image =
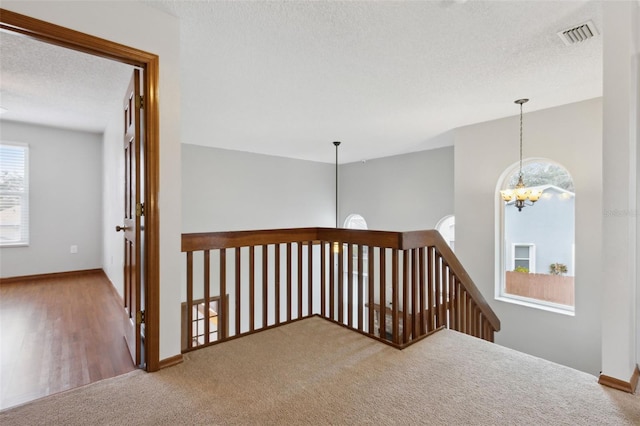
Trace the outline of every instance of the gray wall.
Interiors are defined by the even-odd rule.
[[[518,160],[518,115],[457,129],[455,139],[456,253],[474,281],[501,321],[502,329],[496,336],[496,343],[597,375],[601,367],[601,302],[603,289],[601,280],[602,252],[602,99],[598,98],[554,108],[525,113],[524,120],[525,158],[543,158],[561,163],[574,179],[576,197],[575,212],[576,269],[575,274],[575,316],[571,316],[495,299],[495,291],[499,276],[495,269],[499,263],[496,251],[496,232],[502,201],[497,192],[504,171],[513,167]]]
[[[448,147],[343,165],[339,168],[340,194],[339,205],[340,217],[339,221],[340,227],[348,215],[354,213],[362,215],[367,222],[369,230],[404,231],[434,229],[438,221],[448,214],[454,214],[454,148]],[[452,133],[442,136],[452,138]]]
[[[574,231],[575,227],[575,197],[565,198],[561,196],[562,193],[552,188],[547,188],[538,202],[532,207],[525,207],[522,211],[518,211],[512,204],[505,207],[505,262],[506,270],[512,270],[513,257],[512,244],[535,243],[535,271],[529,271],[542,274],[548,274],[550,265],[554,263],[561,263],[567,266],[568,270],[567,276],[573,275],[574,268],[573,261],[573,246],[575,239]]]
[[[214,148],[182,144],[182,193],[183,233],[321,226],[334,226],[334,165]]]
[[[103,170],[102,192],[103,214],[102,232],[103,256],[102,263],[103,269],[117,291],[122,297],[124,292],[124,237],[123,233],[114,231],[117,225],[123,225],[124,211],[124,165],[122,112],[119,107],[112,115],[103,134],[102,152]]]
[[[102,181],[102,137],[98,134],[2,121],[0,138],[5,141],[29,143],[30,203],[30,245],[26,247],[0,248],[0,277],[8,277],[102,268],[102,242],[101,237],[102,203],[101,187]],[[78,245],[78,253],[70,254],[70,245]]]

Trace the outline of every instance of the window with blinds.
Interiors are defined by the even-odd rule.
[[[0,147],[0,246],[23,246],[29,244],[29,209],[28,204],[29,196],[28,173],[28,146],[24,144],[1,142]]]

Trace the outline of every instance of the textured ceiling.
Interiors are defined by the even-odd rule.
[[[146,1],[149,5],[181,19],[181,116],[182,142],[327,162],[335,161],[333,140],[341,140],[340,162],[350,162],[438,147],[451,141],[439,136],[456,127],[518,114],[514,99],[529,97],[525,112],[602,96],[602,35],[573,46],[566,46],[555,33],[591,19],[601,32],[601,2],[587,1],[390,1],[365,2],[321,1]],[[93,111],[91,100],[106,99],[114,89],[119,103],[127,67],[107,71],[107,65],[92,69],[86,56],[79,65],[54,53],[37,52],[38,59],[25,59],[24,83],[14,85],[26,89],[34,103],[41,96],[54,114],[76,102],[81,112]],[[7,51],[17,50],[10,58],[18,64],[28,50],[7,43],[5,34],[1,40],[2,105],[12,113],[5,79]],[[89,114],[86,122],[98,129],[101,124]],[[79,78],[89,76],[88,86],[77,88]],[[96,80],[104,94],[86,94],[85,90],[98,90]]]
[[[113,61],[44,43],[25,37],[6,32],[0,32],[0,105],[8,111],[2,115],[1,119],[41,124],[95,132],[102,132],[115,111],[122,109],[124,95],[131,77],[133,67]]]

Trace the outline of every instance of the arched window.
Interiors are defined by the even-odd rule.
[[[358,245],[352,246],[353,257],[352,262],[353,274],[352,278],[354,283],[358,282],[359,275],[358,268],[360,255],[362,263],[363,294],[364,300],[368,300],[368,246],[362,246],[362,253],[359,253]],[[350,214],[346,219],[344,223],[344,228],[348,229],[367,230],[368,226],[364,218],[358,214]],[[353,290],[352,299],[354,302],[351,321],[355,324],[359,324],[362,319],[358,317],[358,312],[356,302],[358,299],[358,285],[354,285]],[[343,251],[344,259],[344,264],[347,265],[349,260],[347,257],[348,253],[345,243]],[[347,284],[344,287],[344,300],[349,300],[348,289]],[[348,271],[346,267],[344,269],[344,283],[348,282]],[[346,312],[345,318],[348,318],[348,310],[346,305],[345,308]],[[365,322],[364,329],[368,331],[368,323]]]
[[[344,224],[344,228],[349,229],[367,230],[368,228],[367,224],[365,220],[361,215],[357,214],[349,214],[345,220]],[[363,258],[366,263],[367,261],[367,253],[368,247],[364,245],[363,250]],[[358,252],[357,254],[357,246],[354,249],[354,258],[357,263]],[[363,274],[366,274],[366,268]],[[358,273],[355,270],[354,273]]]
[[[435,229],[440,232],[443,237],[450,247],[451,249],[455,251],[455,215],[448,215],[439,220]]]
[[[349,229],[357,229],[366,230],[368,229],[367,224],[365,220],[361,215],[357,214],[350,214],[345,220],[344,224],[344,228]]]
[[[496,299],[570,314],[574,313],[575,295],[574,283],[575,219],[575,191],[573,181],[568,171],[561,165],[548,160],[534,159],[523,163],[522,175],[527,188],[543,190],[542,194],[536,203],[527,203],[520,212],[514,205],[514,201],[505,203],[500,196],[500,190],[514,188],[518,180],[519,171],[518,164],[504,172],[497,186],[496,196],[499,201],[497,226]]]

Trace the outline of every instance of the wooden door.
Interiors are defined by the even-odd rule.
[[[115,227],[117,231],[124,231],[124,329],[125,339],[135,366],[143,366],[141,341],[142,327],[144,320],[144,313],[141,308],[142,302],[142,250],[143,244],[141,231],[143,211],[141,188],[142,170],[141,122],[142,98],[140,94],[140,71],[135,69],[124,99],[124,170],[125,174],[124,185],[124,226]]]

